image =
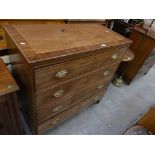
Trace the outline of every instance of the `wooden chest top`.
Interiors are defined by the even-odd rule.
[[[59,24],[61,25],[55,24],[49,24],[43,25],[39,24],[37,25],[9,25],[4,27],[4,28],[6,32],[12,39],[22,54],[28,62],[29,63],[33,63],[44,60],[49,59],[54,59],[66,56],[70,56],[76,54],[86,54],[88,51],[96,49],[103,49],[114,46],[126,45],[132,43],[127,39],[122,36],[118,35],[117,33],[113,32],[101,25],[97,24]]]

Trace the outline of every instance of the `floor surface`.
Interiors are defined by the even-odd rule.
[[[45,133],[49,135],[114,135],[123,134],[131,125],[135,123],[138,118],[152,105],[155,104],[155,64],[151,69],[148,74],[140,78],[133,81],[130,86],[125,85],[122,87],[117,87],[112,84],[110,84],[106,93],[99,104],[94,104],[61,124]]]

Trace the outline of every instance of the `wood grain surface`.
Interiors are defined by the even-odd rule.
[[[78,112],[84,107],[97,100],[96,93],[97,93],[105,89],[108,85],[131,42],[131,41],[115,33],[110,31],[102,25],[94,24],[71,24],[65,25],[61,24],[53,25],[23,25],[5,26],[6,35],[13,71],[19,81],[20,85],[25,96],[25,101],[27,102],[29,114],[29,123],[33,134],[42,134],[42,133],[58,124],[57,121],[60,116],[60,122],[65,120],[77,112]]]
[[[5,135],[17,134],[21,134],[23,133],[20,119],[19,108],[19,104],[17,99],[16,92],[19,88],[17,84],[11,74],[7,67],[5,65],[2,59],[0,59],[0,134]]]
[[[92,72],[91,71],[103,68],[103,66],[107,66],[113,64],[118,63],[121,61],[124,54],[126,50],[126,48],[121,48],[123,49],[117,49],[109,51],[106,51],[99,54],[93,55],[70,61],[69,61],[55,65],[51,65],[47,67],[40,68],[35,70],[35,87],[36,91],[40,91],[45,88],[59,84],[65,81],[82,75],[88,72]],[[67,70],[68,73],[64,76],[66,77],[58,78],[56,76],[56,74],[63,70]],[[117,58],[115,59],[111,58],[114,56],[112,55],[117,55]]]
[[[130,38],[133,42],[130,47],[134,54],[134,59],[125,66],[124,71],[124,76],[126,80],[127,83],[130,84],[134,78],[135,78],[138,73],[140,73],[140,75],[145,75],[149,70],[153,64],[152,61],[147,61],[149,62],[148,65],[147,70],[145,66],[144,68],[143,66],[145,63],[145,61],[149,60],[149,58],[155,47],[155,39],[152,38],[143,33],[142,33],[136,29],[131,33]],[[155,64],[155,60],[154,58],[154,62]],[[145,68],[144,70],[142,69]],[[141,74],[142,73],[144,74]]]
[[[84,54],[94,49],[104,49],[115,46],[125,45],[129,45],[131,42],[130,40],[126,38],[111,31],[105,27],[101,25],[95,24],[60,24],[40,25],[38,24],[36,28],[36,25],[23,25],[5,26],[4,28],[8,35],[12,38],[22,54],[29,63],[33,63],[46,59],[52,59],[61,58],[74,55],[75,54]],[[98,31],[93,31],[96,30]]]
[[[9,48],[7,46],[5,34],[4,29],[3,31],[3,26],[8,25],[12,25],[16,24],[16,25],[35,24],[33,25],[40,24],[54,24],[52,23],[57,24],[64,24],[64,20],[57,20],[41,19],[35,19],[37,20],[33,19],[0,19],[0,50],[1,50]]]
[[[114,65],[106,67],[102,69],[96,70],[83,75],[71,80],[65,82],[55,86],[51,85],[52,86],[48,88],[39,93],[36,93],[36,107],[40,109],[41,108],[51,105],[51,104],[60,103],[65,99],[70,98],[72,99],[71,102],[73,101],[73,103],[75,99],[78,100],[85,96],[85,95],[89,95],[93,93],[93,92],[95,93],[101,89],[105,88],[113,76],[113,75],[117,68],[118,64],[114,64]],[[56,92],[60,90],[63,90],[64,92],[61,97],[56,98],[54,95],[55,91]],[[108,75],[104,75],[107,74],[107,70],[108,71]]]
[[[6,94],[19,90],[19,88],[14,79],[9,71],[6,67],[2,59],[0,57],[0,95]]]
[[[155,106],[152,106],[137,123],[137,125],[141,125],[142,126],[152,133],[154,136],[155,134]]]

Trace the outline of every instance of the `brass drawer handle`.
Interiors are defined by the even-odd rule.
[[[69,72],[69,71],[65,69],[65,70],[60,71],[56,73],[55,77],[60,79],[61,78],[65,77]]]
[[[110,71],[106,71],[102,74],[105,76],[106,76],[110,75]]]
[[[62,105],[60,105],[58,106],[52,110],[53,112],[60,111],[58,110],[62,109]]]
[[[117,59],[118,58],[118,54],[116,53],[112,55],[112,59]]]
[[[100,85],[96,88],[101,89],[105,86],[104,85]]]
[[[64,90],[60,90],[56,92],[52,95],[57,98],[58,98],[62,96],[64,92]]]
[[[61,119],[57,118],[51,123],[54,124],[59,123],[57,122]]]

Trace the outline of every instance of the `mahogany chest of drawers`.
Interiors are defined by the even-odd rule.
[[[85,107],[101,99],[106,89],[125,53],[131,42],[131,41],[109,30],[103,26],[96,24],[64,24],[58,25],[55,24],[51,25],[9,25],[4,27],[6,33],[6,37],[9,50],[11,63],[15,74],[20,80],[28,100],[27,103],[29,108],[30,124],[33,134],[41,134],[75,114]]]
[[[5,65],[2,59],[0,59],[0,135],[10,135],[23,134],[20,117],[19,110],[19,106],[17,100],[16,91],[20,89],[19,88],[12,76]]]

